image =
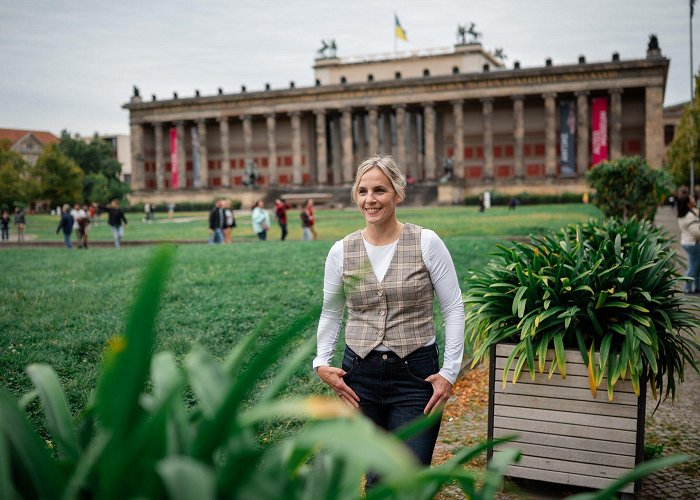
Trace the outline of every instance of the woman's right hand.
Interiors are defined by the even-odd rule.
[[[321,366],[316,370],[319,376],[338,396],[346,405],[355,408],[359,408],[359,398],[355,392],[345,382],[343,378],[345,376],[346,372],[340,368],[325,366]]]

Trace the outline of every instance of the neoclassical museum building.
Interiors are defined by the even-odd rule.
[[[660,167],[664,156],[663,104],[669,61],[662,54],[655,36],[651,36],[644,57],[627,59],[614,52],[609,61],[589,62],[582,55],[575,64],[556,64],[548,58],[543,66],[523,68],[517,61],[508,67],[478,43],[461,43],[449,49],[394,55],[348,58],[322,53],[315,61],[315,86],[305,87],[250,89],[211,95],[144,99],[137,89],[125,107],[130,113],[133,199],[137,201],[193,200],[206,201],[220,195],[251,201],[250,173],[256,174],[254,197],[299,193],[321,193],[343,204],[357,164],[374,153],[391,153],[418,187],[434,192],[433,200],[456,204],[465,196],[487,191],[516,194],[522,192],[584,192],[586,172],[598,162],[626,155],[642,155],[653,167]]]

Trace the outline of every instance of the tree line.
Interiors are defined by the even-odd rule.
[[[77,137],[72,137],[68,131],[63,130],[58,143],[46,146],[35,165],[31,165],[16,152],[10,149],[11,144],[8,140],[0,141],[0,208],[10,209],[14,207],[39,206],[53,207],[65,203],[90,203],[95,202],[105,204],[114,198],[122,200],[129,191],[129,186],[120,180],[122,164],[112,156],[111,146],[96,135],[89,142]]]

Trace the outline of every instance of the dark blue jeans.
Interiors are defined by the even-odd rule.
[[[420,348],[402,359],[392,352],[373,351],[363,359],[346,346],[342,367],[347,372],[343,379],[360,397],[360,407],[364,415],[371,419],[378,426],[390,432],[423,415],[423,411],[433,394],[432,385],[424,379],[440,370],[437,345],[433,345]],[[407,441],[406,444],[423,465],[429,466],[440,427],[439,420],[435,425]],[[368,474],[368,484],[372,480]]]
[[[700,243],[696,243],[693,245],[682,245],[683,249],[688,253],[688,269],[686,276],[693,278],[693,282],[688,281],[685,285],[684,290],[685,293],[691,293],[700,291]]]

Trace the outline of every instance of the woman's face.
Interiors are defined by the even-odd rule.
[[[378,168],[372,168],[363,175],[358,184],[356,196],[356,202],[360,211],[364,216],[367,224],[381,224],[387,221],[395,218],[395,208],[399,201],[399,198],[390,181],[386,175]]]

